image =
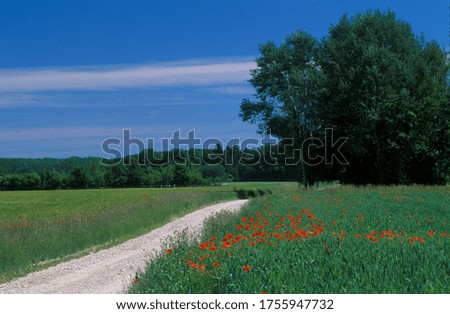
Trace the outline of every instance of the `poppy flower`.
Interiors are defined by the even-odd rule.
[[[200,267],[199,264],[195,263],[194,263],[189,266],[194,269],[196,268],[199,268]]]
[[[212,237],[211,235],[211,240],[214,241],[217,239],[214,235]]]
[[[202,272],[206,270],[206,266],[202,266],[198,269]]]
[[[255,245],[256,247],[256,242],[250,242],[250,245],[254,247]]]
[[[251,270],[251,267],[248,265],[246,265],[242,267],[242,270],[247,272]]]
[[[212,245],[212,247],[211,245],[209,249],[212,251],[216,251],[217,250],[217,246]]]
[[[217,268],[218,267],[221,265],[217,262],[215,262],[214,261],[213,266]]]
[[[140,283],[140,280],[136,279],[134,279],[132,283],[134,284],[132,285],[136,285]]]
[[[431,237],[436,233],[432,231],[428,231],[428,236]]]
[[[224,241],[222,244],[224,248],[230,248],[231,247],[231,243],[227,241]]]
[[[173,252],[173,250],[169,248],[169,249],[166,250],[167,255],[168,254],[172,254]]]

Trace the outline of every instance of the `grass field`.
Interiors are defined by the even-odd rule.
[[[220,214],[207,222],[201,239],[190,239],[182,233],[165,245],[165,250],[149,266],[145,273],[137,275],[129,292],[134,293],[293,293],[297,294],[322,293],[450,293],[450,187],[415,187],[355,188],[339,187],[304,193],[278,193],[255,199],[239,214]]]
[[[175,217],[179,217],[208,204],[255,195],[262,195],[284,190],[295,189],[296,183],[280,184],[253,183],[241,185],[237,183],[225,186],[211,187],[164,189],[128,189],[82,190],[34,191],[0,192],[0,282],[8,280],[80,255],[86,254],[90,251],[108,247],[145,233],[168,222]]]

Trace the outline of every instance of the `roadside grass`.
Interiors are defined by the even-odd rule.
[[[206,222],[202,234],[197,238],[184,234],[178,235],[166,244],[161,254],[150,262],[146,271],[137,275],[130,288],[128,293],[161,293],[165,294],[196,293],[290,293],[298,294],[329,293],[450,293],[450,189],[446,187],[341,187],[303,193],[277,193],[252,200],[240,213],[225,213],[219,214]]]
[[[235,188],[241,188],[238,183],[229,186],[167,189],[121,189],[87,190],[35,191],[0,192],[0,283],[26,274],[93,251],[113,246],[163,225],[173,219],[181,216],[207,205],[239,198]],[[254,183],[243,187],[247,191],[259,190],[268,195],[273,191],[294,189],[296,185],[292,183],[282,183],[275,185],[266,185],[262,183]]]

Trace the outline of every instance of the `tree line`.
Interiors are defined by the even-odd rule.
[[[263,146],[258,148],[241,150],[237,145],[223,149],[218,144],[215,149],[208,150],[204,149],[176,150],[160,152],[149,150],[144,150],[137,154],[120,159],[104,160],[100,158],[90,157],[86,158],[74,157],[63,159],[50,158],[36,159],[4,158],[0,160],[0,190],[43,190],[66,189],[104,188],[187,186],[196,186],[220,184],[233,181],[294,181],[296,177],[295,170],[295,165],[289,165],[285,160],[289,156],[278,149],[278,145],[274,145],[269,149]]]

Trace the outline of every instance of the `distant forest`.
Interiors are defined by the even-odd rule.
[[[193,186],[212,185],[235,181],[297,181],[297,172],[294,165],[286,165],[286,154],[277,153],[277,145],[270,151],[262,148],[242,150],[237,146],[228,147],[224,150],[219,146],[211,150],[174,150],[163,152],[144,150],[140,154],[128,156],[123,159],[103,160],[97,157],[74,157],[62,159],[50,158],[35,159],[13,158],[0,158],[0,190],[43,190],[66,189],[138,187]],[[264,154],[271,155],[264,158]]]

